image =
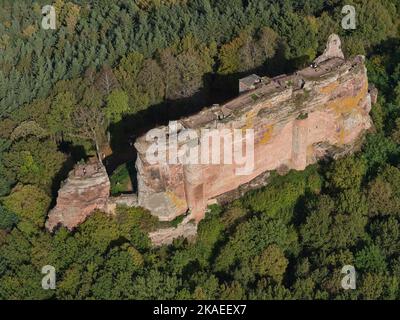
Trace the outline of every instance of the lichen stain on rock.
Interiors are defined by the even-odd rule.
[[[264,126],[264,130],[261,140],[260,139],[259,143],[264,144],[268,143],[271,140],[274,128],[275,127],[271,124],[268,124]]]
[[[325,86],[320,88],[320,92],[323,94],[332,94],[333,91],[337,88],[338,88],[339,84],[340,83],[334,82],[331,83]]]
[[[368,93],[368,86],[367,82],[364,82],[361,89],[359,90],[355,96],[348,96],[336,99],[332,101],[328,102],[326,108],[335,110],[336,114],[341,114],[345,113],[350,112],[355,108],[360,105],[360,102],[365,98]]]

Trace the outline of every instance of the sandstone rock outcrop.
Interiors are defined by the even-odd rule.
[[[116,197],[110,197],[110,181],[104,165],[96,159],[92,159],[89,163],[77,164],[69,174],[67,179],[63,182],[58,194],[56,206],[49,212],[46,227],[49,231],[53,231],[57,226],[63,226],[71,230],[86,220],[87,217],[96,210],[102,211],[108,214],[114,214],[117,206],[127,206],[132,207],[137,206],[137,196],[129,194]]]
[[[322,62],[330,59],[337,58],[344,59],[344,55],[341,48],[341,41],[338,35],[334,34],[333,34],[329,36],[326,47],[322,55],[321,55],[314,60],[314,63],[318,65],[318,64]]]
[[[215,105],[196,114],[177,121],[173,127],[156,127],[158,133],[164,134],[166,140],[149,139],[149,133],[137,139],[135,146],[137,153],[137,165],[138,195],[127,195],[116,198],[109,198],[110,184],[105,168],[99,163],[76,166],[60,189],[56,207],[50,211],[46,226],[50,231],[60,224],[72,229],[82,222],[96,209],[113,214],[117,205],[140,206],[147,209],[162,221],[171,221],[181,215],[189,213],[178,227],[161,229],[148,234],[154,245],[169,244],[177,237],[194,237],[197,231],[197,223],[204,217],[207,205],[214,203],[224,203],[242,195],[249,190],[266,184],[271,171],[284,174],[291,169],[302,170],[324,157],[336,158],[356,150],[365,132],[373,125],[369,114],[371,106],[377,100],[377,90],[369,85],[363,55],[345,61],[341,48],[340,40],[337,35],[330,35],[325,52],[314,61],[313,65],[288,76],[284,75],[273,78],[262,78],[247,92],[221,106]],[[232,133],[252,131],[254,147],[252,170],[239,174],[244,165],[235,160],[231,162],[213,163],[213,159],[206,163],[170,161],[175,151],[185,151],[180,155],[194,155],[203,150],[210,150],[216,142],[218,150],[225,147],[225,141],[232,141]],[[166,162],[155,162],[149,159],[149,151],[155,144],[158,148],[157,155],[165,156]],[[243,146],[246,151],[239,153],[248,156],[247,147],[248,139],[244,136],[233,142],[231,152],[238,146]],[[217,141],[199,138],[204,130],[213,131],[219,134]],[[195,132],[196,136],[187,135],[171,145],[169,138]]]
[[[324,157],[344,154],[353,151],[362,137],[364,132],[370,128],[372,123],[369,115],[371,104],[367,75],[363,55],[349,60],[344,59],[338,35],[331,35],[326,49],[322,56],[316,59],[317,64],[299,71],[289,76],[284,75],[270,79],[263,78],[256,88],[221,106],[215,106],[206,109],[197,114],[180,120],[173,130],[168,127],[157,128],[168,137],[190,130],[199,133],[204,129],[216,130],[221,133],[220,140],[221,146],[227,137],[227,132],[237,129],[243,130],[254,129],[254,169],[249,174],[237,175],[238,163],[224,164],[202,164],[167,162],[154,163],[148,159],[148,151],[156,142],[160,153],[169,156],[173,148],[184,149],[186,153],[197,152],[207,143],[211,149],[212,141],[200,139],[190,139],[178,142],[178,146],[170,144],[168,138],[164,141],[149,140],[147,135],[140,137],[135,144],[138,154],[136,166],[138,175],[138,203],[148,209],[161,220],[167,221],[190,211],[190,218],[199,221],[203,218],[207,205],[210,201],[221,199],[227,194],[234,192],[267,172],[275,170],[287,171],[291,169],[300,170]],[[239,143],[245,143],[244,137]]]
[[[59,225],[64,226],[71,230],[85,220],[96,209],[105,211],[107,207],[107,203],[110,193],[110,181],[105,168],[99,161],[93,161],[87,164],[78,164],[69,174],[68,178],[63,182],[58,194],[57,203],[55,207],[49,212],[46,224],[46,228],[51,231]]]

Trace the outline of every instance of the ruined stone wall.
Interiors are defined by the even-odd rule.
[[[197,234],[197,225],[194,221],[190,221],[186,218],[185,220],[176,227],[172,227],[160,229],[149,233],[149,237],[153,245],[154,246],[167,245],[172,244],[174,239],[181,237],[187,238],[189,240],[194,240]]]

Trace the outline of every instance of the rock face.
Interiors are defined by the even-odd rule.
[[[46,228],[51,231],[59,225],[64,226],[71,230],[82,222],[96,209],[104,211],[107,209],[107,204],[110,192],[110,182],[105,167],[96,160],[88,164],[79,164],[70,172],[68,177],[63,183],[58,193],[57,203],[56,207],[49,212],[48,219],[46,223]]]
[[[242,131],[250,129],[254,131],[254,168],[247,174],[237,175],[238,170],[243,166],[236,162],[221,164],[202,164],[167,162],[156,163],[148,159],[148,152],[155,142],[145,135],[137,140],[135,144],[138,154],[136,166],[138,175],[138,203],[148,209],[161,220],[168,221],[190,210],[190,218],[199,221],[203,218],[208,203],[221,199],[244,186],[251,186],[254,180],[274,169],[284,173],[290,169],[303,170],[309,165],[324,157],[341,155],[353,151],[357,146],[364,133],[372,124],[369,114],[371,107],[371,99],[363,55],[346,61],[340,48],[340,40],[338,36],[330,35],[325,53],[316,60],[316,65],[299,71],[289,76],[283,75],[271,79],[263,78],[256,88],[221,106],[214,106],[192,116],[179,120],[176,128],[161,127],[157,129],[169,137],[188,130],[198,132],[200,137],[202,129],[217,130],[220,134],[220,143],[223,144],[229,133],[236,128]],[[183,146],[186,153],[197,152],[207,145],[210,149],[213,141],[200,139],[189,139],[178,142],[178,146],[169,144],[170,139],[165,141],[156,141],[160,152],[169,156],[173,148],[180,150]],[[243,137],[239,142],[244,144],[247,140]]]
[[[365,132],[372,124],[369,114],[372,105],[377,99],[377,90],[369,87],[363,55],[345,61],[341,48],[340,40],[337,35],[331,35],[328,40],[327,47],[323,54],[315,60],[313,65],[288,76],[284,75],[270,79],[265,77],[254,83],[254,88],[242,93],[239,97],[220,106],[216,105],[197,114],[177,121],[173,126],[156,128],[157,136],[149,133],[137,139],[135,146],[137,150],[137,163],[138,195],[126,195],[115,198],[109,198],[110,182],[104,166],[97,162],[76,166],[59,191],[56,207],[50,211],[46,226],[51,231],[60,224],[71,230],[81,223],[96,209],[113,214],[117,205],[142,206],[163,221],[170,221],[183,214],[190,212],[177,227],[161,229],[148,234],[154,245],[170,244],[176,238],[181,236],[190,238],[196,235],[198,222],[204,217],[207,205],[227,202],[242,195],[249,190],[265,185],[271,170],[283,175],[291,169],[302,170],[324,157],[336,158],[356,150]],[[227,162],[222,151],[216,161],[207,153],[211,150],[225,151],[226,147],[245,162],[240,162],[235,158]],[[156,161],[148,157],[153,146],[157,147],[157,156],[167,161]],[[194,156],[203,161],[179,161],[173,155],[177,153],[186,160]],[[203,136],[204,131],[216,133],[217,139]],[[243,170],[249,158],[252,166]],[[246,133],[236,137],[232,132]],[[204,149],[207,161],[203,162]]]
[[[315,64],[318,64],[322,62],[330,59],[337,58],[344,59],[344,55],[341,49],[341,42],[339,36],[335,34],[333,34],[329,36],[325,51],[324,51],[322,55],[316,58],[314,61]]]
[[[49,212],[46,227],[49,231],[53,231],[57,226],[63,226],[71,230],[86,220],[87,217],[96,210],[102,211],[108,214],[114,214],[116,209],[117,205],[129,206],[132,207],[137,206],[137,195],[123,195],[116,197],[110,197],[110,181],[105,168],[102,163],[96,160],[92,160],[88,163],[84,164],[77,164],[63,183],[58,193],[57,203],[55,207]]]

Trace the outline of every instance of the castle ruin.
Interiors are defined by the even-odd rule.
[[[266,184],[268,173],[275,170],[286,172],[291,169],[301,170],[325,157],[336,157],[356,150],[364,134],[373,124],[369,115],[372,102],[376,100],[376,90],[370,91],[363,55],[346,60],[343,55],[339,37],[331,34],[324,53],[316,59],[312,65],[291,75],[284,75],[273,78],[252,76],[241,83],[241,94],[236,98],[222,105],[215,105],[196,114],[179,120],[179,130],[193,130],[199,132],[204,129],[221,131],[221,140],[227,129],[254,130],[254,169],[250,174],[242,175],[234,174],[238,168],[237,164],[184,164],[150,163],[146,157],[147,150],[153,142],[146,139],[146,134],[136,140],[138,193],[131,205],[138,205],[147,209],[162,221],[171,221],[177,217],[187,214],[180,227],[168,231],[162,230],[149,235],[154,244],[171,243],[172,239],[186,233],[177,231],[180,228],[194,234],[198,222],[203,219],[208,205],[212,203],[220,203],[242,194],[246,191]],[[49,213],[52,228],[58,223],[63,224],[63,216],[74,215],[73,210],[62,195],[67,185],[65,183],[59,193],[56,208]],[[180,147],[185,144],[189,149],[211,141],[189,140],[180,142]],[[100,209],[105,209],[107,203],[94,197]],[[84,219],[80,214],[77,220],[68,226],[75,226]],[[166,134],[170,134],[167,127],[160,127]],[[84,213],[94,210],[92,203]],[[164,149],[166,153],[172,147],[165,144]],[[190,222],[194,227],[186,228]],[[83,210],[78,204],[76,210]],[[100,197],[106,196],[105,190]]]

